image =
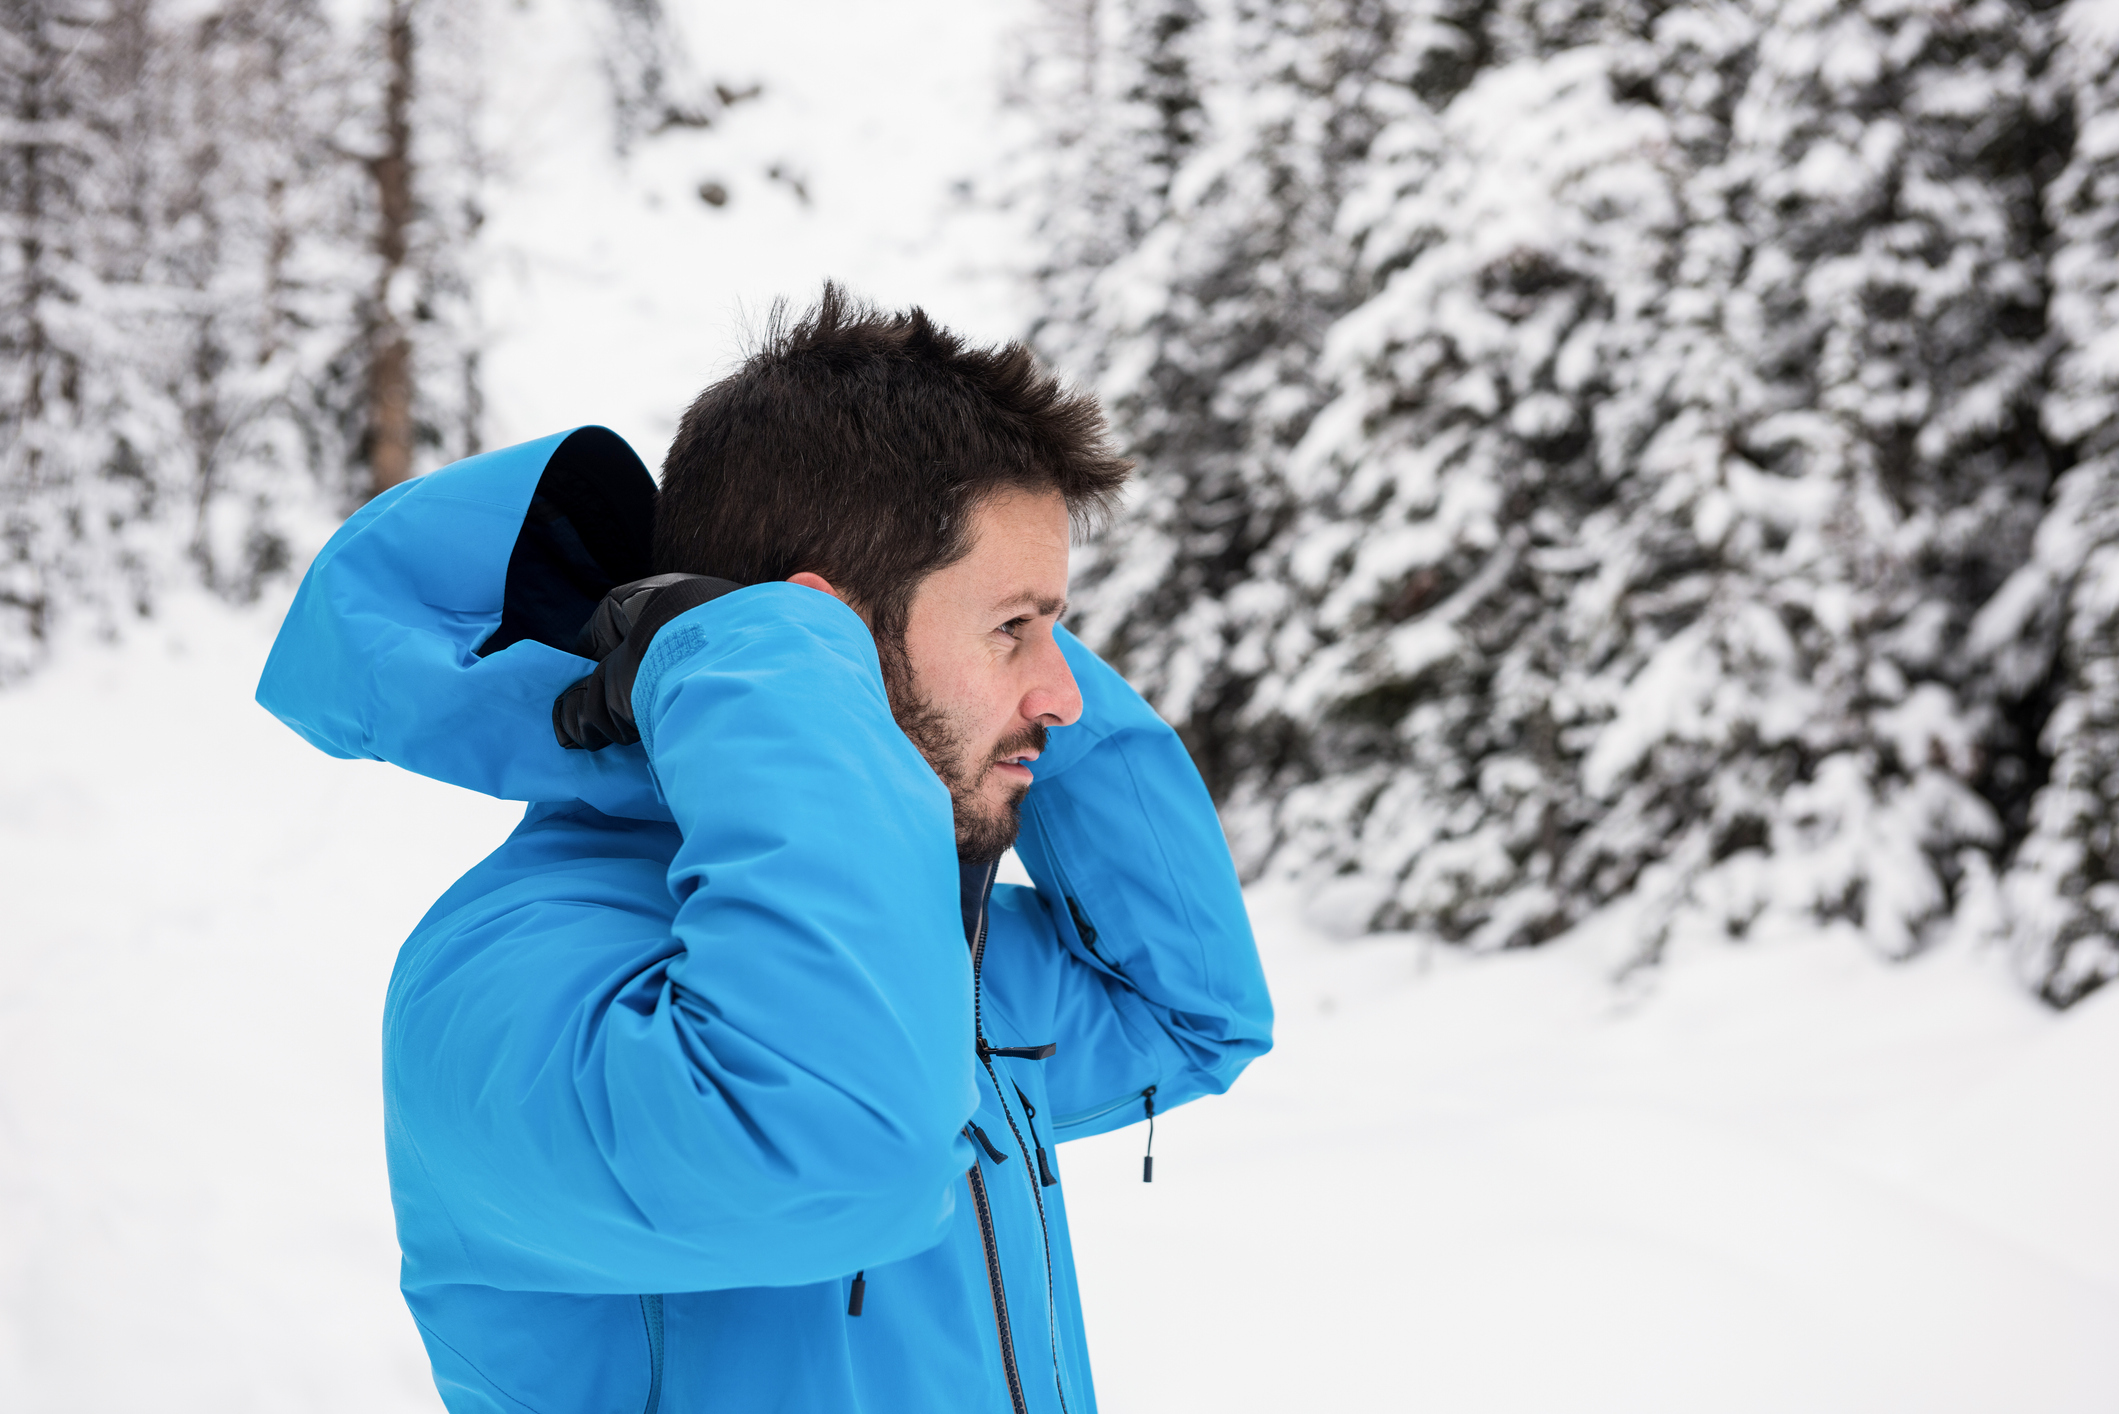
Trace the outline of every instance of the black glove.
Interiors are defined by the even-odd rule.
[[[730,580],[669,572],[617,586],[604,597],[573,645],[577,654],[599,660],[596,669],[564,690],[553,703],[553,726],[558,741],[564,748],[597,751],[610,744],[633,744],[640,740],[631,705],[631,695],[640,664],[659,629],[681,614],[741,587]]]

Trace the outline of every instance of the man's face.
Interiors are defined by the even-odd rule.
[[[899,723],[951,791],[960,859],[974,862],[998,858],[1016,839],[1020,808],[1049,726],[1071,724],[1081,716],[1081,696],[1053,633],[1066,601],[1070,522],[1062,496],[1010,489],[993,494],[972,514],[972,549],[961,560],[926,577],[914,593],[900,655],[884,654],[894,713]]]

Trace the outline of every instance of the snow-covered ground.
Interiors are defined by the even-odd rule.
[[[1400,938],[1339,943],[1304,928],[1290,898],[1253,895],[1252,908],[1280,1016],[1277,1048],[1226,1097],[1161,1122],[1154,1187],[1140,1185],[1137,1131],[1068,1147],[1066,1171],[1104,1403],[1112,1411],[1448,1410],[1456,1414],[1646,1411],[2083,1411],[2119,1409],[2119,1113],[2106,1091],[2119,1072],[2119,995],[2057,1019],[2022,998],[1991,959],[1957,953],[1890,967],[1833,939],[1760,951],[1727,946],[1678,956],[1640,993],[1622,992],[1576,948],[1476,960]]]
[[[1681,953],[1644,987],[1615,989],[1583,949],[1472,960],[1406,940],[1334,941],[1306,926],[1290,899],[1261,894],[1253,906],[1281,1014],[1278,1047],[1229,1094],[1160,1120],[1156,1184],[1139,1183],[1140,1127],[1065,1147],[1062,1160],[1105,1410],[1767,1411],[2110,1411],[2119,1401],[2119,1106],[2119,994],[2056,1018],[2025,999],[1992,959],[1958,953],[1890,967],[1838,943]],[[275,617],[187,602],[123,651],[81,646],[0,706],[0,1034],[0,1410],[219,1413],[438,1409],[415,1333],[399,1302],[381,1148],[376,1031],[393,949],[437,892],[507,831],[519,810],[379,766],[315,754],[248,699]]]
[[[2026,999],[1992,958],[1953,952],[1890,968],[1840,943],[1683,951],[1647,983],[1616,989],[1586,948],[1473,961],[1406,940],[1334,941],[1306,924],[1290,898],[1261,893],[1253,904],[1282,1015],[1279,1046],[1231,1094],[1160,1121],[1156,1184],[1139,1183],[1139,1127],[1062,1152],[1105,1410],[1781,1411],[2106,1411],[2119,1407],[2119,994],[2055,1018]],[[376,1081],[379,1007],[395,946],[435,895],[506,832],[519,808],[311,751],[249,701],[276,615],[177,601],[122,650],[76,645],[31,683],[0,695],[0,1411],[433,1412],[423,1352],[397,1297]],[[590,419],[618,427],[654,463],[684,401],[729,360],[738,330],[776,292],[805,298],[828,273],[990,337],[1014,332],[1008,224],[951,194],[1005,145],[991,113],[995,54],[1015,2],[680,6],[705,74],[766,89],[711,130],[657,140],[624,169],[607,159],[592,57],[574,10],[539,0],[493,36],[494,141],[512,184],[493,205],[485,302],[497,343],[486,369],[498,442]],[[726,207],[697,200],[700,181],[726,184]]]

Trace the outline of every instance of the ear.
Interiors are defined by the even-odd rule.
[[[844,596],[820,575],[809,571],[802,571],[788,577],[787,582],[818,590],[844,601]]]

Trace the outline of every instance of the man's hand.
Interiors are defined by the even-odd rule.
[[[605,596],[575,642],[575,653],[598,660],[595,671],[566,688],[553,703],[553,726],[558,741],[564,748],[597,751],[610,744],[630,745],[641,740],[630,703],[637,671],[657,631],[679,615],[740,587],[731,581],[699,575],[667,573],[619,585]]]

